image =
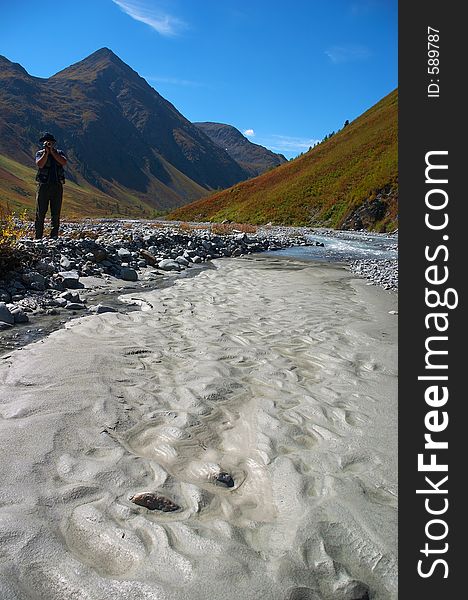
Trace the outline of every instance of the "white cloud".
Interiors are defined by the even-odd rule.
[[[186,23],[160,9],[148,5],[147,3],[140,0],[111,0],[124,12],[132,18],[138,21],[145,23],[160,34],[166,36],[175,36],[182,30],[186,28]]]
[[[242,133],[246,136],[250,137],[254,137],[255,135],[255,133],[253,129],[247,129]]]
[[[352,45],[346,45],[344,46],[333,46],[324,51],[325,53],[333,63],[338,64],[367,59],[371,56],[371,51],[366,46]]]

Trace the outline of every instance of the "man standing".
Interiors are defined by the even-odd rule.
[[[43,238],[44,221],[50,203],[51,223],[51,238],[58,238],[60,215],[63,193],[63,184],[65,183],[64,166],[67,162],[67,158],[63,152],[55,148],[56,140],[51,133],[47,132],[40,138],[39,142],[43,144],[43,148],[37,152],[35,158],[38,169],[36,177],[37,184],[36,203],[35,236],[37,240]]]

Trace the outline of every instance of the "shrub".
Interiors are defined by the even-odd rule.
[[[24,212],[18,217],[13,213],[0,208],[0,276],[5,274],[21,265],[30,263],[33,258],[30,254],[25,252],[19,245],[20,239],[26,236],[29,230],[29,226],[26,220],[26,215]]]

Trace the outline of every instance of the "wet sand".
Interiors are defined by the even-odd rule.
[[[359,280],[342,267],[259,257],[213,261],[216,268],[176,282],[170,288],[141,293],[143,311],[94,315],[74,320],[42,341],[15,352],[0,364],[0,478],[0,596],[2,600],[207,599],[347,600],[396,598],[397,502],[397,319],[388,312],[396,309],[397,296]],[[175,512],[150,511],[131,502],[130,497],[139,492],[156,492],[181,507]],[[220,472],[230,473],[235,483],[230,489],[215,479]]]

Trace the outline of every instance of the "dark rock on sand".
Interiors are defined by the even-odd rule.
[[[229,473],[225,472],[221,472],[216,476],[216,481],[223,484],[227,487],[230,488],[234,487],[235,483],[232,477]]]
[[[164,512],[172,512],[180,509],[180,507],[169,499],[165,497],[155,493],[140,493],[142,494],[137,494],[130,498],[131,501],[136,504],[144,507],[150,510],[158,510]]]
[[[102,314],[108,312],[118,312],[115,308],[101,304],[96,304],[98,305],[93,305],[89,307],[89,311],[92,312],[96,314]]]

